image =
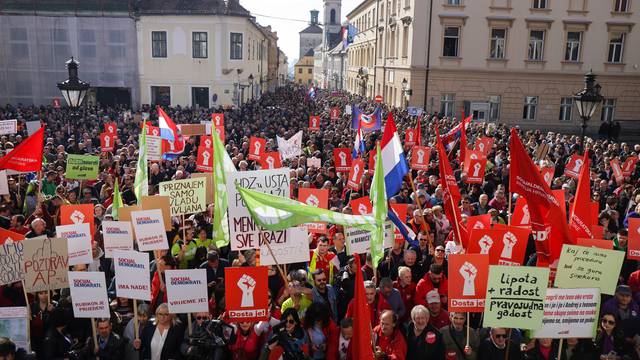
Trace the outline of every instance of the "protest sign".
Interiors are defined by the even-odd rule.
[[[309,116],[309,131],[319,131],[320,129],[320,116]]]
[[[56,234],[58,238],[67,239],[68,257],[69,265],[88,264],[93,262],[92,251],[92,244],[89,224],[85,223],[78,224],[57,226],[56,227]]]
[[[489,270],[489,256],[480,254],[450,254],[448,258],[448,271],[447,278],[449,283],[448,304],[449,311],[472,312],[484,312],[486,290]]]
[[[307,158],[307,167],[313,167],[320,168],[322,165],[321,159],[319,158],[313,157],[309,157],[311,158]]]
[[[364,172],[365,172],[364,161],[361,157],[352,161],[352,165],[351,165],[347,183],[347,187],[353,190],[358,191],[360,188]]]
[[[581,168],[584,162],[581,155],[577,154],[573,154],[570,158],[565,167],[564,174],[566,176],[573,177],[571,178],[578,179]]]
[[[5,337],[12,340],[11,341],[15,344],[17,349],[24,348],[28,353],[30,349],[29,334],[27,320],[30,316],[28,316],[28,307],[0,307],[0,337]]]
[[[9,119],[11,120],[6,120],[0,121],[0,135],[4,135],[15,134],[17,131],[17,120],[15,119]]]
[[[298,201],[317,208],[327,209],[328,207],[329,190],[327,189],[299,188],[298,193]],[[327,226],[326,222],[316,222],[304,224],[306,228],[310,233],[314,233],[327,234]]]
[[[114,256],[113,252],[117,250],[133,250],[133,234],[131,222],[127,221],[110,221],[104,220],[102,224],[105,258],[113,258]]]
[[[337,172],[349,172],[351,167],[352,158],[351,149],[347,148],[334,148],[333,151],[335,168]]]
[[[166,231],[170,231],[172,229],[170,207],[170,196],[165,196],[154,195],[152,196],[142,196],[141,204],[142,210],[160,209],[162,212],[164,222],[164,226]]]
[[[215,126],[213,129],[218,135],[223,143],[225,142],[225,138],[226,134],[225,132],[224,125],[218,125],[220,126]]]
[[[213,189],[213,184],[214,180],[213,177],[213,173],[192,173],[191,178],[205,178],[205,195],[206,203],[208,204],[213,202],[213,198],[214,194]],[[169,220],[169,228],[166,229],[169,230],[171,225]],[[167,225],[167,221],[165,221],[165,225]],[[164,215],[164,209],[163,211],[163,217]]]
[[[418,130],[418,129],[413,128],[409,128],[405,130],[405,136],[404,145],[407,146],[411,147],[416,145]]]
[[[67,241],[64,239],[54,238],[39,237],[22,241],[23,246],[25,289],[28,292],[44,291],[68,287],[68,260]]]
[[[27,132],[29,136],[30,136],[37,131],[42,127],[42,125],[40,121],[27,121],[26,124]]]
[[[97,179],[98,175],[100,158],[97,156],[68,154],[65,177],[69,179],[92,180]]]
[[[290,198],[290,186],[289,169],[278,169],[236,172],[226,172],[229,216],[229,223],[231,250],[242,250],[259,248],[265,239],[271,239],[274,243],[282,242],[290,238],[286,230],[273,231],[264,229],[257,225],[252,218],[234,184],[237,183],[244,188],[258,191],[278,196]]]
[[[109,152],[113,151],[115,144],[116,137],[112,134],[106,133],[102,133],[98,136],[100,136],[100,144],[101,152]]]
[[[252,136],[249,141],[249,147],[248,160],[259,160],[261,155],[266,149],[266,139]]]
[[[566,289],[549,288],[547,291],[544,306],[544,313],[542,323],[542,327],[534,332],[533,338],[591,338],[595,337],[599,310],[600,292],[598,288],[588,288]]]
[[[430,155],[431,149],[425,146],[414,146],[411,151],[410,165],[413,170],[429,170]]]
[[[208,148],[203,146],[199,146],[196,161],[196,170],[203,172],[213,172],[213,148]]]
[[[527,202],[524,197],[517,197],[516,203],[511,220],[511,225],[516,226],[521,226],[526,227],[530,226],[530,215]]]
[[[551,186],[552,181],[554,177],[555,168],[553,167],[545,167],[540,169],[540,171],[542,175],[545,182],[549,186]]]
[[[408,204],[391,203],[393,204],[389,204],[389,207],[396,215],[402,222],[406,222],[407,215],[408,209]],[[399,230],[394,223],[394,241],[397,243],[404,243],[404,238],[402,234]]]
[[[226,309],[230,320],[235,322],[252,321],[250,322],[269,320],[268,277],[268,268],[263,266],[258,267],[229,267],[225,268],[225,283]]]
[[[482,215],[471,216],[467,218],[467,230],[470,234],[474,229],[490,229],[491,225],[491,214],[484,214]]]
[[[550,268],[517,266],[500,266],[492,265],[489,269],[489,274],[484,313],[483,327],[500,327],[536,330],[542,326],[542,319],[544,310],[543,305],[547,289]]]
[[[330,119],[333,120],[338,120],[340,117],[340,111],[339,107],[332,107],[330,111]]]
[[[23,264],[24,260],[23,255],[23,245],[24,235],[0,228],[0,285],[4,285],[23,280],[24,279]]]
[[[636,155],[631,155],[633,156],[629,156],[621,166],[623,176],[628,177],[630,177],[635,170],[636,168],[636,164],[638,161],[638,156]]]
[[[348,104],[349,105],[345,105],[345,114],[351,114],[352,112],[352,106]]]
[[[640,218],[628,218],[628,258],[635,260],[640,260]]]
[[[138,245],[138,249],[141,251],[162,250],[169,249],[167,237],[163,224],[164,224],[161,209],[152,209],[150,210],[134,211],[131,214],[134,231]]]
[[[73,306],[74,318],[110,318],[109,303],[107,296],[107,290],[105,278],[105,273],[100,271],[69,271],[68,275],[70,292]]]
[[[276,151],[274,152],[263,152],[260,157],[259,163],[261,167],[261,169],[265,170],[281,168],[282,166],[281,162],[280,153]]]
[[[482,137],[477,139],[476,140],[474,150],[479,151],[486,157],[489,153],[493,147],[494,139],[493,137]]]
[[[302,154],[302,129],[288,139],[281,138],[277,134],[276,137],[279,152],[282,160],[286,160],[298,156]]]
[[[209,136],[200,136],[200,146],[209,149],[213,149],[213,141],[211,137]]]
[[[373,149],[369,151],[368,158],[368,172],[371,176],[372,175],[374,174],[376,159],[377,161],[377,150],[375,149]]]
[[[146,139],[147,151],[147,159],[150,161],[162,161],[162,138],[159,136],[147,135]]]
[[[149,262],[149,256],[147,253],[128,250],[115,250],[113,253],[116,284],[116,296],[147,301],[151,301]]]
[[[211,118],[212,116],[212,124],[214,124],[216,126],[224,126],[225,122],[224,121],[224,113],[212,113]]]
[[[276,241],[270,241],[273,239],[265,239],[260,246],[260,265],[276,265],[276,259],[278,264],[289,264],[309,261],[309,248],[308,233],[304,228],[298,227],[294,227],[287,230],[283,239],[275,239]],[[268,242],[271,250],[266,246]],[[271,252],[273,252],[274,259]]]
[[[346,226],[344,231],[345,235],[345,242],[347,253],[348,255],[370,253],[371,237],[371,233],[368,231],[353,227]],[[386,220],[384,227],[384,248],[388,248],[392,247],[395,241],[394,227],[392,221]]]
[[[121,208],[118,209],[118,214],[120,222],[121,221],[127,221],[131,222],[132,218],[131,217],[131,213],[135,211],[138,211],[143,210],[141,206],[136,205],[132,206],[125,206]],[[135,237],[135,232],[134,234],[134,239]]]
[[[165,270],[167,295],[168,304],[170,313],[176,314],[179,313],[204,312],[209,312],[206,269],[191,269],[187,270]]]
[[[159,183],[160,191],[160,195],[170,197],[170,202],[171,216],[196,213],[206,211],[206,196],[205,179],[201,178],[189,178],[191,179],[177,180]]]
[[[206,131],[206,125],[204,124],[181,124],[180,129],[180,131],[181,135],[185,136],[204,135]]]
[[[587,247],[593,247],[603,249],[612,250],[613,248],[613,240],[608,240],[592,238],[578,238],[576,242],[576,245]]]
[[[86,223],[90,224],[90,232],[92,236],[95,232],[94,223],[94,204],[82,204],[80,205],[62,205],[60,208],[60,225],[66,225]]]
[[[530,230],[522,227],[506,226],[497,227],[495,226],[491,229],[473,229],[469,236],[468,253],[489,254],[491,265],[505,265],[518,266],[522,264],[526,250]]]
[[[363,215],[371,213],[373,211],[373,207],[371,202],[369,196],[365,196],[349,201],[349,205],[354,215]]]
[[[559,288],[578,288],[595,287],[599,288],[601,293],[610,295],[614,294],[625,253],[621,251],[609,250],[565,244],[562,249],[556,274],[555,286]]]
[[[622,184],[624,180],[624,176],[618,159],[617,158],[610,160],[610,166],[612,170],[615,179],[618,184]]]
[[[482,184],[484,179],[485,172],[487,160],[485,159],[473,159],[468,162],[468,169],[466,181],[468,183],[477,183]]]

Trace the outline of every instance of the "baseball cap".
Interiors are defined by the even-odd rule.
[[[428,304],[441,302],[440,301],[440,296],[437,290],[434,289],[434,290],[429,291],[426,296],[426,300]]]
[[[631,288],[627,285],[618,285],[616,288],[615,293],[618,293],[624,295],[632,295],[632,293]]]

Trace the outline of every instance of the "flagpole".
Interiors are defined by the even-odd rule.
[[[134,315],[134,332],[135,336],[134,338],[135,340],[139,340],[139,333],[138,312],[137,307],[138,309],[137,300],[138,299],[133,299]]]
[[[271,247],[268,241],[265,240],[264,244],[266,245],[269,252],[274,261],[279,272],[285,284],[285,288],[288,288],[288,280],[285,273],[281,268],[280,264],[278,262],[276,257],[273,252]]]
[[[470,341],[470,314],[471,313],[467,312],[466,316],[467,318],[466,325],[466,344],[465,348],[469,347]]]
[[[508,224],[510,227],[511,223],[512,213],[511,207],[512,209],[512,194],[510,190],[509,193],[508,205],[507,214]]]
[[[28,294],[26,290],[26,284],[25,280],[22,280],[22,284],[23,292],[25,300],[26,312],[26,320],[27,339],[29,343],[29,347],[31,347],[31,333],[30,329],[31,325],[30,326],[31,318],[31,311],[28,296]]]
[[[183,244],[182,246],[186,247],[187,243],[186,242],[186,228],[185,215],[181,213],[182,227],[182,238]],[[187,314],[188,329],[188,333],[190,337],[191,336],[193,331],[192,327],[192,323],[191,314],[189,311]],[[182,259],[186,256],[183,251],[181,260]],[[185,251],[186,253],[186,248]]]

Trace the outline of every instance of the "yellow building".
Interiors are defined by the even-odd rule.
[[[313,49],[309,49],[305,54],[294,66],[294,80],[296,84],[300,84],[309,85],[313,83],[314,77],[313,71],[314,67],[314,53]]]

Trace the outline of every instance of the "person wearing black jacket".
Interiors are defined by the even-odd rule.
[[[412,321],[409,325],[406,336],[407,350],[407,355],[406,360],[441,359],[445,359],[445,348],[441,333],[436,328],[429,324],[429,320],[430,314],[428,309],[422,305],[416,305],[411,312],[411,317]]]
[[[141,355],[139,359],[144,360],[151,359],[152,355],[160,353],[160,360],[180,360],[184,358],[180,350],[184,335],[184,329],[182,325],[174,315],[169,313],[169,309],[167,303],[161,303],[156,310],[156,317],[153,324],[148,323],[142,331],[142,335],[140,339],[133,341],[134,348],[139,350]]]
[[[96,358],[103,360],[120,360],[124,358],[126,345],[128,340],[113,332],[112,327],[111,319],[105,318],[96,320],[98,346],[94,348],[94,343],[92,338],[88,338],[85,345],[84,352],[89,359]]]
[[[501,360],[505,359],[506,353],[508,350],[508,359],[513,360],[522,360],[522,353],[518,344],[513,343],[507,339],[509,336],[509,331],[505,328],[491,328],[490,330],[489,337],[480,344],[477,360]]]
[[[66,311],[62,308],[55,308],[51,314],[49,319],[50,327],[46,333],[42,347],[42,359],[57,360],[61,360],[69,357],[69,353],[73,346],[77,344],[77,339],[74,339],[66,330]]]

